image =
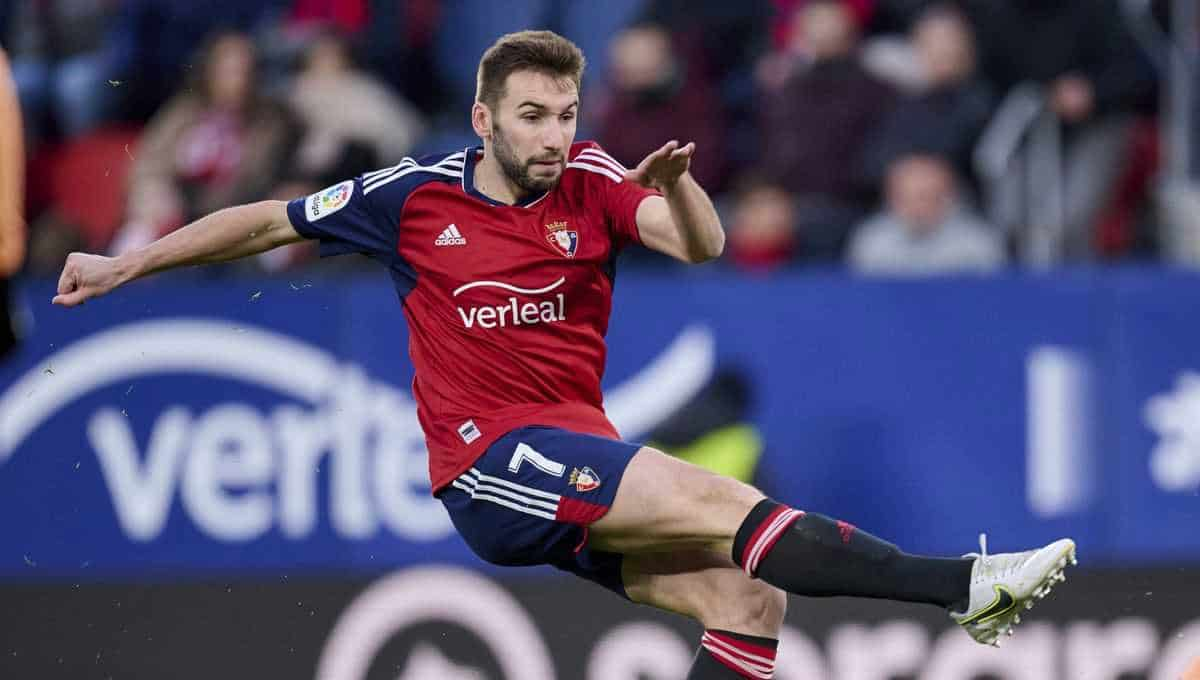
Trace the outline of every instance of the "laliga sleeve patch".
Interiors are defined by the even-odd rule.
[[[306,201],[305,206],[306,216],[310,222],[319,220],[340,210],[348,204],[354,191],[354,180],[347,180],[316,193],[310,195]]]

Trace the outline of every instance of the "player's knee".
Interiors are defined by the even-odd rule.
[[[752,582],[757,586],[747,600],[747,625],[753,626],[764,632],[771,632],[778,631],[781,627],[785,617],[787,605],[787,596],[785,592],[759,581]]]
[[[783,624],[787,605],[787,595],[782,591],[760,581],[742,578],[735,582],[731,579],[710,599],[708,609],[702,622],[706,627],[730,630],[756,635],[775,636]]]

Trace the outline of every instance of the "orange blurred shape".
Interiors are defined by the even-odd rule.
[[[1188,667],[1181,679],[1182,680],[1200,680],[1200,657],[1196,657]]]

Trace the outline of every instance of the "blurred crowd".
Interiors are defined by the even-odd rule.
[[[1156,256],[1149,189],[1161,167],[1157,112],[1161,76],[1115,0],[448,0],[18,0],[0,5],[0,45],[7,52],[24,116],[29,272],[54,275],[70,249],[117,253],[136,248],[216,208],[269,197],[288,199],[409,156],[472,145],[469,117],[479,56],[500,33],[534,27],[554,29],[580,44],[588,58],[579,139],[593,138],[630,167],[668,139],[697,142],[693,174],[714,195],[730,238],[723,266],[754,272],[843,263],[857,271],[896,274],[992,270],[1021,260],[1024,244],[1039,227],[1004,203],[1052,200],[1061,227],[1054,253],[1059,262]],[[1006,124],[1017,93],[1031,93],[1039,121],[1051,120],[1055,143],[1053,189],[1011,175],[1012,153],[997,173],[981,160],[985,137],[1024,139],[1033,127]],[[302,243],[240,265],[270,272],[308,265],[315,252]],[[672,265],[643,253],[629,258],[647,268]]]

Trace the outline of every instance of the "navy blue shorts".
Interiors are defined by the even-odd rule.
[[[459,533],[474,552],[487,562],[508,567],[548,564],[597,583],[627,598],[621,578],[621,554],[592,550],[587,545],[587,526],[602,517],[612,504],[625,469],[640,446],[598,436],[580,434],[557,428],[534,426],[511,431],[493,443],[468,471],[438,494]]]

